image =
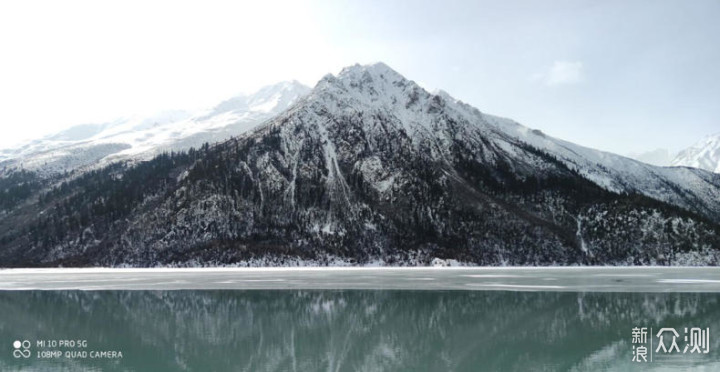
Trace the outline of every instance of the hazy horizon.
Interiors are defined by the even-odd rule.
[[[131,2],[111,5],[80,1],[60,2],[0,4],[0,45],[6,57],[0,61],[0,99],[4,104],[0,114],[4,131],[0,148],[80,124],[108,122],[122,116],[168,110],[210,107],[226,98],[284,80],[296,80],[311,87],[325,74],[339,72],[344,66],[381,61],[429,90],[441,89],[487,113],[511,118],[526,126],[581,145],[624,155],[664,149],[676,152],[719,130],[720,100],[720,48],[713,40],[720,30],[715,20],[720,13],[720,2],[623,1],[477,2],[324,2],[248,2],[241,4],[214,2],[200,4]]]

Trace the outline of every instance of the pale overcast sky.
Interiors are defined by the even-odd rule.
[[[282,80],[296,79],[311,86],[326,73],[337,73],[344,65],[381,61],[429,89],[440,88],[488,113],[509,117],[554,136],[588,146],[624,154],[661,148],[679,150],[720,128],[720,0],[673,1],[438,1],[220,1],[123,1],[3,1],[0,6],[0,147],[82,123],[107,121],[131,113],[210,106],[227,97]]]

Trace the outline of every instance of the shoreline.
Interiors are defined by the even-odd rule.
[[[590,270],[594,269],[611,270],[639,269],[643,270],[650,269],[666,269],[670,270],[695,269],[717,269],[720,275],[720,266],[668,266],[654,265],[620,266],[610,265],[606,266],[598,265],[586,266],[246,266],[213,266],[191,267],[80,267],[0,268],[0,274],[7,273],[22,273],[39,272],[43,273],[60,272],[68,273],[121,272],[185,272],[208,271],[330,271],[395,270]]]

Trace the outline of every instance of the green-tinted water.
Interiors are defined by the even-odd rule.
[[[427,371],[536,370],[558,371],[575,370],[646,370],[703,368],[716,371],[720,366],[720,337],[720,295],[696,293],[594,293],[471,291],[314,291],[310,290],[234,291],[34,291],[0,292],[0,370],[27,370],[210,371]],[[632,363],[632,327],[675,327],[683,338],[684,327],[710,327],[709,354],[655,355],[653,362],[638,364]],[[15,340],[30,341],[31,358],[13,357]],[[89,351],[122,351],[122,359],[91,359]],[[54,341],[79,340],[74,347],[51,346]],[[65,351],[88,352],[86,358],[79,353],[67,359]]]

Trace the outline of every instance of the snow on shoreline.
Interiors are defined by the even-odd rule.
[[[160,273],[207,272],[254,272],[277,271],[295,272],[306,271],[406,271],[429,270],[448,270],[452,271],[459,270],[470,271],[485,270],[489,271],[504,270],[510,271],[517,270],[578,270],[582,271],[591,270],[652,270],[663,269],[672,270],[705,269],[717,268],[720,274],[720,267],[711,266],[603,266],[594,266],[308,266],[243,267],[235,266],[191,267],[151,267],[147,268],[129,267],[95,267],[73,268],[0,268],[0,274],[57,273],[119,273],[128,272],[151,273],[155,272]]]

